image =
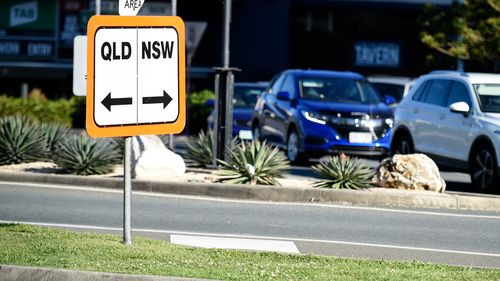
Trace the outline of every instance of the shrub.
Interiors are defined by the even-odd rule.
[[[189,130],[193,133],[197,133],[206,129],[207,127],[207,118],[213,109],[212,107],[207,107],[206,102],[210,99],[214,99],[215,95],[213,91],[207,90],[201,90],[203,91],[191,93],[189,96],[188,108]]]
[[[86,136],[82,135],[80,136],[73,136],[69,138],[59,146],[54,162],[66,173],[81,175],[85,175],[104,174],[112,172],[114,164],[117,162],[118,154],[114,145],[107,139],[92,139]]]
[[[257,184],[274,185],[279,185],[276,178],[282,178],[282,172],[289,167],[289,163],[286,159],[285,155],[276,147],[271,146],[265,142],[262,143],[253,141],[248,143],[242,142],[234,149],[228,149],[227,153],[229,157],[229,162],[218,160],[221,165],[221,169],[217,174],[221,176],[220,180],[226,183],[239,184],[249,183],[253,185]]]
[[[313,171],[326,179],[315,182],[314,186],[318,187],[340,189],[361,189],[370,186],[373,175],[373,171],[357,158],[351,158],[342,154],[339,156],[335,156],[319,163],[319,164],[312,167]]]
[[[85,113],[84,98],[80,97],[73,97],[70,99],[48,100],[41,97],[23,98],[9,97],[5,95],[0,95],[0,116],[5,116],[20,115],[27,116],[36,121],[62,124],[69,127],[73,125],[73,123],[78,127],[84,127],[85,121]]]
[[[212,164],[213,158],[213,142],[212,140],[213,132],[209,129],[207,133],[202,131],[198,134],[198,138],[194,141],[186,142],[187,149],[186,152],[186,157],[192,160],[198,164],[196,165],[203,166],[208,166]]]
[[[41,134],[44,138],[45,142],[50,153],[49,158],[53,159],[57,148],[69,135],[69,128],[63,125],[56,123],[42,123],[39,125]]]
[[[47,147],[44,136],[41,133],[39,129],[33,121],[26,116],[16,116],[0,117],[0,165],[19,164],[19,163],[32,162],[43,159],[48,155]]]

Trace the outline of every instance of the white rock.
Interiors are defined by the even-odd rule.
[[[171,180],[180,177],[185,174],[186,167],[182,157],[166,148],[163,142],[158,136],[152,135],[144,136],[133,137],[132,142],[132,177],[145,180]]]
[[[402,155],[396,154],[391,158],[385,159],[378,168],[373,180],[379,185],[388,188],[416,190],[427,190],[439,192],[444,192],[446,185],[444,181],[441,177],[437,166],[432,159],[423,154],[416,154]]]

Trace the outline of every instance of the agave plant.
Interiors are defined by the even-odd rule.
[[[373,171],[357,158],[351,158],[342,154],[338,156],[331,157],[326,160],[319,163],[319,164],[312,167],[313,171],[326,179],[321,180],[314,183],[315,187],[331,188],[338,189],[362,189],[370,186],[371,180],[373,176]]]
[[[19,116],[12,116],[8,117],[4,117],[0,119],[0,165],[18,164],[20,163],[37,161],[46,157],[48,153],[44,137],[40,132],[34,122],[27,117]]]
[[[92,139],[86,136],[82,135],[80,136],[73,136],[69,138],[59,146],[54,162],[66,173],[81,175],[85,175],[104,174],[112,172],[113,166],[117,161],[118,155],[114,145],[108,139]]]
[[[69,128],[63,125],[56,123],[40,123],[40,131],[45,140],[45,142],[50,153],[51,158],[53,158],[55,154],[57,147],[60,143],[66,139],[69,134]]]
[[[257,184],[274,185],[279,185],[276,178],[282,178],[282,172],[289,167],[289,163],[284,155],[279,149],[264,142],[262,143],[253,141],[248,143],[242,142],[234,149],[228,149],[227,154],[229,158],[228,162],[218,160],[222,168],[216,174],[222,177],[219,180],[226,183],[239,184],[244,184],[249,183],[253,185]]]
[[[212,141],[213,132],[209,129],[206,134],[203,130],[198,134],[198,138],[194,141],[190,142],[186,142],[187,149],[186,153],[187,153],[186,157],[196,162],[200,166],[207,166],[212,164],[213,158],[213,139]]]

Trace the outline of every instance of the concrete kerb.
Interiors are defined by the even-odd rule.
[[[186,195],[205,196],[232,199],[284,202],[310,202],[333,203],[370,206],[388,206],[414,208],[437,208],[500,212],[500,197],[458,195],[454,194],[437,194],[433,192],[396,190],[379,188],[366,190],[336,190],[305,187],[301,188],[293,187],[236,185],[214,183],[207,183],[161,182],[133,180],[133,190],[139,191]],[[86,176],[56,175],[52,174],[19,173],[0,172],[0,181],[24,182],[110,188],[117,189],[123,189],[123,178],[105,178]]]
[[[173,277],[154,276],[146,275],[130,275],[110,273],[92,272],[72,270],[31,267],[22,266],[0,265],[0,280],[5,281],[31,280],[60,281],[99,281],[103,280],[112,281],[185,281],[206,280],[204,279],[181,278]]]

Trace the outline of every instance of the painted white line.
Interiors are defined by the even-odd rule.
[[[404,214],[421,215],[448,217],[455,217],[477,219],[489,219],[500,220],[500,215],[484,215],[466,214],[442,212],[423,211],[415,210],[408,210],[377,207],[349,206],[333,204],[315,203],[280,202],[275,202],[247,200],[230,199],[206,197],[206,196],[183,195],[147,192],[137,191],[133,191],[133,195],[137,195],[151,197],[157,197],[183,199],[206,201],[219,202],[246,204],[274,205],[291,206],[301,206],[314,208],[319,207],[339,209],[362,210],[367,210],[379,212],[398,213]],[[95,187],[85,187],[60,185],[29,183],[21,183],[0,181],[0,184],[20,186],[38,187],[67,190],[88,191],[97,192],[123,194],[123,191],[118,189],[101,188]]]
[[[261,239],[237,238],[231,238],[207,236],[181,235],[173,234],[169,237],[171,242],[177,244],[188,246],[207,248],[232,249],[239,250],[266,251],[288,253],[299,253],[299,251],[294,243],[290,241],[269,240]]]
[[[449,254],[456,254],[500,258],[500,254],[496,253],[490,253],[443,249],[416,247],[369,243],[331,240],[311,239],[288,237],[256,236],[249,235],[229,234],[202,233],[171,230],[148,229],[134,228],[131,231],[145,233],[151,233],[171,235],[186,235],[212,237],[236,238],[245,239],[256,239],[281,241],[310,242],[332,244],[344,245],[361,246],[382,248],[402,250],[433,252]],[[0,223],[7,223],[24,224],[41,226],[67,228],[80,229],[100,230],[117,231],[122,231],[122,228],[106,227],[84,225],[68,224],[45,223],[33,222],[11,221],[0,220]]]

